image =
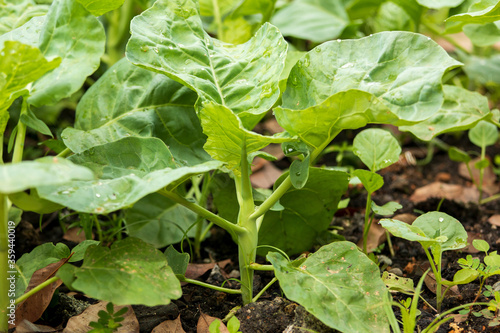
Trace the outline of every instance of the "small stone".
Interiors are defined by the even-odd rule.
[[[393,268],[389,270],[388,271],[388,272],[394,274],[398,276],[403,276],[403,273],[401,269],[399,268]]]

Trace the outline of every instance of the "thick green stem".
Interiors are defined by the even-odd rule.
[[[68,148],[66,148],[58,154],[57,153],[57,157],[62,157],[64,158],[71,154],[73,152]]]
[[[199,258],[200,256],[201,241],[203,240],[202,233],[203,235],[203,225],[204,217],[199,215],[196,221],[196,234],[194,242],[194,250],[195,256]],[[206,173],[203,179],[203,183],[201,192],[199,198],[197,198],[198,204],[203,207],[206,207],[207,199],[209,191],[208,191],[211,178],[209,173]]]
[[[274,271],[274,266],[270,265],[263,265],[255,263],[251,263],[248,267],[256,271]]]
[[[8,270],[8,252],[9,248],[8,239],[8,199],[6,194],[0,194],[0,294],[0,332],[8,332],[8,307],[10,302],[8,292],[10,284]]]
[[[442,284],[441,271],[441,258],[437,258],[438,260],[434,264],[434,260],[428,249],[424,247],[424,250],[427,256],[436,281],[436,306],[438,313],[440,313],[442,300],[443,300],[443,295],[441,289]]]
[[[108,64],[112,65],[123,57],[124,53],[123,47],[127,39],[130,28],[130,20],[133,18],[134,0],[126,0],[122,6],[122,7],[114,11],[108,15],[109,20],[107,42]]]
[[[218,0],[212,0],[213,11],[214,17],[215,22],[216,20],[217,28],[217,36],[219,40],[225,41],[225,39],[223,35],[223,31],[222,20],[219,7]]]
[[[478,204],[480,205],[482,200],[483,192],[483,182],[484,172],[484,168],[480,168],[479,173],[479,180],[478,184],[479,196]],[[487,147],[483,146],[481,148],[481,159],[479,160],[483,161],[485,158],[486,152],[486,148]]]
[[[21,110],[20,117],[19,121],[17,125],[17,133],[15,141],[14,150],[12,159],[12,163],[17,163],[22,161],[23,157],[24,148],[26,132],[26,126],[21,120],[22,115],[27,113],[27,109],[28,107],[27,102],[23,99]]]

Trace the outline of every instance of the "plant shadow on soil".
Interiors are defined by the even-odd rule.
[[[445,153],[440,152],[435,155],[431,163],[424,166],[400,165],[381,172],[385,182],[385,186],[374,194],[373,198],[379,205],[391,201],[399,201],[403,207],[397,214],[435,211],[440,204],[440,211],[447,213],[460,221],[468,232],[488,242],[492,251],[499,251],[500,235],[498,228],[486,221],[490,216],[500,212],[500,199],[479,207],[475,204],[431,198],[416,204],[409,199],[414,190],[436,180],[471,187],[470,181],[459,177],[457,163],[450,161]],[[151,332],[152,328],[165,320],[173,320],[180,314],[183,327],[186,332],[196,332],[196,325],[201,313],[223,319],[230,310],[241,304],[239,295],[231,295],[192,285],[185,285],[183,289],[183,296],[169,305],[150,308],[139,306],[133,307],[140,324],[141,332]],[[303,328],[322,333],[335,331],[323,325],[296,303],[286,300],[276,282],[261,298],[259,302],[245,306],[236,313],[243,333],[278,332],[307,332]],[[42,233],[38,227],[40,222],[37,215],[26,213],[17,230],[18,238],[16,253],[20,255],[45,242],[64,242],[61,229],[57,221],[57,215],[46,216],[42,222],[45,226]],[[392,237],[395,255],[387,269],[412,279],[416,286],[426,266],[427,257],[419,244]],[[349,207],[337,213],[332,224],[341,228],[340,234],[348,240],[357,243],[362,232],[364,218],[365,194],[361,189],[351,188],[346,197],[350,198]],[[225,267],[226,274],[237,268],[237,248],[229,235],[220,229],[212,229],[212,235],[202,244],[205,257],[217,261],[230,258],[233,262]],[[75,315],[74,302],[65,295],[64,287],[59,291],[58,305],[50,307],[39,322],[54,327],[64,325],[70,315]],[[488,328],[488,319],[471,315],[460,323],[449,322],[441,326],[437,332],[500,332],[500,326]],[[478,280],[466,285],[459,286],[459,295],[447,295],[443,304],[443,311],[474,300],[479,286]],[[443,255],[443,278],[451,280],[458,269],[457,259],[466,257],[467,253],[459,251],[445,251]],[[435,317],[435,312],[420,300],[419,307],[421,313],[417,325],[424,329]],[[216,269],[202,275],[199,279],[220,285],[225,279]],[[256,287],[258,291],[272,279],[272,272],[256,272]],[[421,296],[435,306],[435,295],[424,285]],[[487,284],[492,285],[500,279],[498,275],[488,279]],[[230,281],[223,286],[233,288],[238,287],[236,282]],[[387,245],[379,254],[390,257]],[[393,296],[395,300],[408,298],[401,294]],[[335,158],[327,155],[324,162]],[[482,295],[477,301],[487,301]],[[80,300],[85,298],[79,294],[75,296]],[[482,259],[483,254],[472,254]],[[394,308],[397,315],[399,310]]]

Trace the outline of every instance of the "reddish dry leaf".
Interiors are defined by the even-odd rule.
[[[26,320],[33,323],[39,319],[50,303],[54,292],[62,284],[62,280],[57,280],[19,304],[16,310],[16,324]],[[26,292],[27,292],[44,282],[53,276],[57,271],[69,258],[65,258],[60,260],[60,261],[47,266],[34,272],[27,287]]]
[[[180,314],[175,320],[168,320],[163,322],[154,328],[151,333],[185,333],[185,331],[183,330],[180,318]]]
[[[378,224],[378,220],[373,219],[372,224],[371,223],[370,228],[368,233],[367,242],[367,251],[370,252],[374,251],[378,246],[385,242],[387,238],[386,231],[383,227]],[[357,245],[361,248],[363,247],[363,239],[361,238]]]
[[[63,333],[85,333],[91,330],[93,328],[88,324],[91,322],[97,322],[99,318],[98,313],[100,310],[106,311],[106,306],[108,302],[99,302],[99,303],[89,306],[84,312],[77,316],[70,318],[65,329],[64,328]],[[121,322],[122,326],[115,331],[118,333],[134,333],[139,332],[139,323],[131,306],[126,306],[128,310],[123,316],[125,320]],[[114,306],[114,313],[125,307],[125,306]]]
[[[435,294],[436,293],[437,285],[435,277],[433,273],[429,272],[426,276],[424,280],[424,282],[427,287],[431,292]],[[450,288],[446,286],[442,285],[441,293],[443,294],[448,288],[451,289],[445,294],[448,296],[454,295],[456,296],[461,295],[459,291],[458,286],[455,285]],[[445,281],[447,280],[442,279]]]
[[[500,214],[496,214],[492,216],[488,219],[488,222],[494,226],[499,226],[500,228]]]
[[[13,333],[23,333],[44,332],[49,333],[52,332],[59,332],[60,330],[47,326],[34,324],[26,320],[24,320],[18,325],[16,325],[16,329]]]
[[[250,178],[252,185],[258,188],[270,188],[282,174],[282,170],[281,170],[274,166],[271,162],[264,160],[264,163],[261,169],[251,175]]]
[[[67,230],[67,232],[63,235],[63,239],[77,243],[80,243],[86,240],[85,234],[82,228],[76,227]],[[93,238],[93,233],[92,236]]]
[[[415,202],[421,202],[433,197],[438,198],[444,198],[450,200],[465,202],[477,202],[479,197],[479,193],[476,188],[468,187],[466,188],[460,185],[452,184],[447,184],[439,182],[433,182],[433,183],[417,189],[409,199]]]
[[[209,327],[210,325],[213,321],[218,319],[220,322],[220,327],[219,325],[220,331],[222,333],[230,333],[226,326],[224,325],[220,319],[201,313],[199,319],[197,326],[197,333],[210,333],[209,331]]]
[[[488,167],[484,169],[483,181],[482,182],[483,190],[486,194],[491,195],[499,192],[499,187],[496,183],[496,175],[493,170],[491,163]],[[468,166],[471,168],[472,174],[476,183],[479,183],[480,171],[473,166],[481,159],[477,158],[470,161]],[[471,181],[471,178],[465,163],[461,163],[459,166],[459,175]]]
[[[219,267],[223,268],[230,263],[231,263],[231,259],[226,259],[226,260],[215,263],[199,264],[188,264],[188,265],[185,276],[188,278],[193,279],[197,279],[208,271],[213,269],[216,263],[217,265],[218,263]]]

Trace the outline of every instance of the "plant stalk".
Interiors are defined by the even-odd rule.
[[[124,4],[119,9],[115,10],[108,15],[109,23],[108,30],[107,45],[108,65],[112,65],[122,58],[124,54],[122,47],[127,39],[130,28],[130,22],[133,16],[134,4],[134,0],[125,0]]]
[[[215,290],[230,294],[241,294],[241,290],[235,289],[231,289],[217,286],[206,283],[196,280],[187,278],[183,278],[181,282],[185,282],[197,285]]]
[[[41,283],[15,300],[16,305],[27,299],[33,295],[40,291],[46,287],[59,280],[60,278],[56,276],[54,276]]]
[[[6,194],[0,193],[0,294],[0,332],[8,332],[8,307],[10,302],[8,292],[10,284],[8,278],[8,251],[9,247],[8,240],[8,199]]]
[[[363,252],[368,255],[367,248],[367,239],[371,223],[370,214],[371,216],[371,203],[372,201],[371,197],[371,193],[368,193],[367,198],[367,200],[365,210],[365,219],[363,235]]]
[[[17,131],[15,142],[13,155],[12,159],[12,163],[17,163],[22,161],[23,157],[24,148],[26,132],[26,126],[21,119],[22,115],[27,113],[28,103],[23,99],[20,115],[19,121],[17,125],[18,130]]]

